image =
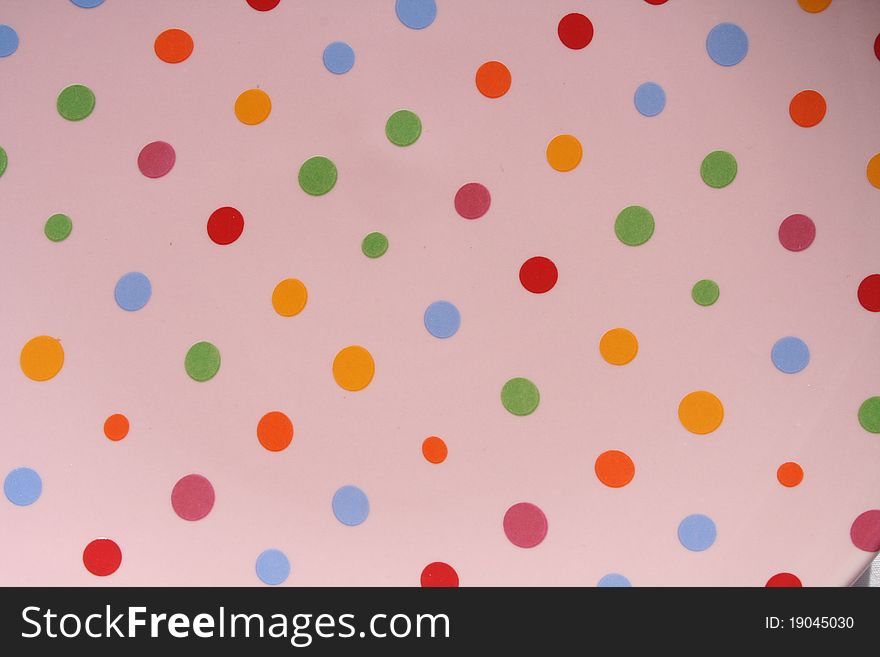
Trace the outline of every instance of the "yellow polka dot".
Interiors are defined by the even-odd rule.
[[[679,407],[679,418],[684,427],[689,431],[696,434],[707,434],[713,432],[721,425],[724,415],[724,410],[721,401],[712,393],[705,391],[694,391],[685,396],[681,401]]]
[[[21,350],[20,359],[20,366],[24,374],[29,378],[36,381],[46,381],[56,376],[63,366],[64,358],[64,352],[60,343],[57,339],[47,336],[37,336],[28,341]]]
[[[638,350],[638,341],[635,335],[630,331],[624,328],[616,328],[608,331],[603,335],[600,341],[599,348],[602,357],[609,363],[615,365],[624,365],[630,362],[636,357]]]
[[[350,346],[341,350],[336,356],[333,363],[333,375],[338,385],[347,391],[358,391],[370,384],[375,372],[375,366],[373,358],[368,350],[360,346]]]
[[[824,11],[831,4],[832,0],[798,0],[798,3],[803,10],[812,13],[818,13]]]
[[[280,315],[287,317],[293,316],[299,314],[307,304],[308,294],[306,286],[298,279],[289,278],[283,280],[276,285],[273,291],[272,298],[272,304],[276,312]]]
[[[880,189],[880,153],[877,153],[872,157],[868,163],[866,172],[869,182],[876,188]]]
[[[243,123],[250,125],[255,125],[261,123],[269,116],[271,109],[271,99],[267,93],[259,89],[250,89],[241,93],[238,97],[235,103],[235,113],[237,118]]]
[[[572,170],[577,167],[582,158],[582,147],[578,139],[571,135],[558,135],[551,140],[547,147],[546,154],[547,160],[551,167],[558,171],[564,172]]]

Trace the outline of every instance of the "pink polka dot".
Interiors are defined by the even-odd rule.
[[[797,252],[807,249],[814,241],[816,234],[816,228],[814,222],[808,217],[802,214],[793,214],[784,219],[779,227],[778,233],[779,241],[784,248],[790,251]]]
[[[548,524],[546,516],[540,508],[531,503],[521,502],[510,507],[505,514],[503,521],[503,527],[505,535],[514,545],[524,548],[533,548],[542,542],[546,536],[548,529]]]
[[[172,507],[177,515],[184,520],[192,521],[199,520],[208,515],[214,505],[215,497],[214,488],[208,479],[201,475],[191,474],[180,479],[175,485],[172,491],[171,498]]]
[[[455,208],[459,215],[466,219],[476,219],[482,217],[489,209],[491,201],[490,191],[483,185],[475,182],[471,182],[464,185],[459,189],[455,196],[454,202]]]
[[[172,146],[166,142],[160,141],[156,141],[150,143],[143,147],[138,157],[138,167],[142,174],[149,178],[158,178],[164,176],[171,170],[175,163],[176,159],[176,155]]]
[[[850,534],[852,542],[857,548],[869,552],[876,552],[880,551],[880,509],[873,509],[860,514],[855,520],[852,525]]]

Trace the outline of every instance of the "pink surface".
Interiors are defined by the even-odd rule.
[[[10,159],[0,183],[4,231],[0,246],[0,396],[3,422],[0,474],[28,465],[43,477],[42,498],[27,508],[0,499],[0,584],[258,584],[253,562],[265,548],[281,548],[292,562],[287,585],[418,584],[424,566],[438,560],[454,566],[462,584],[593,585],[606,573],[620,572],[636,585],[764,584],[775,572],[795,573],[805,585],[846,585],[872,556],[853,545],[850,529],[857,515],[880,506],[880,437],[862,430],[855,415],[863,399],[880,393],[880,318],[856,302],[858,282],[878,269],[880,191],[867,183],[864,165],[880,148],[880,65],[871,48],[880,26],[880,3],[839,0],[815,16],[791,1],[673,0],[658,7],[637,0],[580,2],[440,1],[436,22],[424,30],[409,30],[395,18],[393,2],[292,2],[262,14],[242,2],[107,2],[91,11],[59,1],[3,3],[0,18],[20,34],[19,50],[0,62],[0,142]],[[21,345],[42,333],[62,340],[64,369],[50,382],[32,382],[18,369]],[[195,523],[180,519],[169,502],[174,483],[192,471],[208,477],[217,495],[211,514]],[[501,526],[506,509],[523,500],[536,504],[549,519],[547,538],[531,550],[510,544]],[[706,437],[686,432],[676,414],[682,396],[704,388],[724,403],[724,424]],[[368,388],[352,394],[334,384],[333,355],[350,343],[367,346],[377,362]],[[705,52],[706,33],[722,20],[741,24],[751,40],[746,60],[730,69],[713,64]],[[649,208],[657,224],[652,240],[635,249],[619,243],[612,228],[619,210],[634,203]],[[327,196],[309,197],[296,184],[299,165],[316,154],[333,159],[340,179]],[[272,454],[255,439],[258,420],[273,408],[288,414],[298,431],[289,449]],[[595,458],[611,448],[625,451],[637,465],[634,481],[619,490],[602,485],[593,472]],[[370,517],[358,527],[343,526],[330,511],[333,492],[350,483],[370,496]],[[542,396],[536,413],[516,418],[498,400],[503,383],[516,375],[534,380]],[[98,579],[82,566],[83,547],[102,535],[117,541],[124,557],[117,573]],[[114,304],[114,283],[129,270],[148,274],[154,294],[143,310],[127,313]],[[639,337],[638,357],[622,368],[604,362],[597,347],[603,332],[620,325]],[[186,349],[202,339],[219,346],[223,363],[216,378],[197,384],[183,370]],[[829,109],[821,125],[803,130],[788,118],[790,96],[808,87],[822,91]],[[423,328],[423,310],[436,299],[450,299],[462,313],[461,329],[449,340],[436,340]],[[217,246],[204,231],[210,213],[227,204],[243,212],[248,228],[233,245]],[[691,553],[676,540],[679,521],[694,512],[712,517],[719,535],[711,549]],[[770,362],[771,345],[786,334],[809,344],[811,364],[797,375],[782,375]],[[700,161],[716,148],[734,153],[740,170],[730,187],[712,190],[699,179]],[[180,65],[163,64],[153,53],[154,37],[171,26],[187,30],[196,42],[192,56]],[[536,253],[553,259],[559,283],[547,294],[530,294],[518,281],[519,266]],[[77,82],[96,93],[95,112],[75,124],[56,114],[57,92]],[[778,224],[795,212],[807,214],[817,225],[816,242],[798,254],[779,245]],[[137,168],[139,149],[158,139],[172,144],[178,157],[169,175],[150,181]],[[583,143],[584,161],[570,173],[555,172],[544,159],[548,141],[567,132]],[[509,93],[492,101],[476,91],[473,73],[490,58],[504,62],[513,76]],[[272,97],[272,115],[256,127],[240,124],[232,110],[238,94],[258,86]],[[383,133],[386,118],[401,107],[418,113],[424,130],[412,147],[394,147]],[[584,50],[568,50],[557,37],[557,21],[572,10],[589,14],[596,35]],[[309,287],[306,310],[288,319],[272,311],[272,289],[290,276]],[[475,222],[455,212],[456,190],[475,179],[492,191],[491,211]],[[659,117],[645,118],[633,108],[633,90],[648,79],[663,85],[668,103]],[[357,64],[340,77],[322,67],[322,49],[336,39],[353,45]],[[57,245],[44,238],[43,221],[57,211],[73,218],[73,235]],[[691,285],[704,277],[719,282],[722,297],[707,309],[690,300]],[[375,261],[360,254],[361,238],[375,229],[389,236],[388,253]],[[103,437],[102,421],[116,411],[129,417],[131,430],[119,443]],[[440,466],[426,462],[419,447],[430,434],[444,438],[450,454]],[[791,490],[776,482],[776,467],[791,459],[804,466],[804,482]]]

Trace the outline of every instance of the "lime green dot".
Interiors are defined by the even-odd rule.
[[[702,306],[711,306],[718,300],[720,293],[720,289],[717,283],[708,279],[703,279],[693,285],[691,293],[693,300],[698,304]]]
[[[202,341],[192,345],[188,351],[185,358],[185,368],[188,375],[193,379],[200,382],[206,381],[214,377],[218,372],[220,365],[220,353],[216,346],[207,341]]]
[[[399,110],[391,115],[387,120],[385,129],[388,139],[394,144],[400,146],[408,146],[417,141],[421,133],[422,127],[421,121],[417,115],[411,111],[407,110]]]
[[[0,146],[0,176],[2,176],[5,171],[7,167],[8,161],[8,157],[6,151]]]
[[[378,258],[385,254],[388,248],[389,244],[387,237],[380,232],[372,232],[364,237],[361,247],[364,255],[370,258]]]
[[[861,425],[866,431],[873,433],[880,433],[880,397],[875,396],[869,398],[862,403],[858,412],[858,418]]]
[[[700,173],[703,180],[708,186],[715,188],[723,188],[730,184],[736,176],[738,167],[736,160],[732,154],[728,152],[719,150],[709,153],[704,159],[701,164]]]
[[[60,115],[64,118],[71,121],[79,121],[89,116],[92,112],[95,106],[96,99],[94,94],[91,89],[83,85],[75,84],[67,87],[61,91],[57,98],[57,109]]]
[[[51,216],[45,221],[44,232],[47,238],[54,242],[60,242],[66,239],[71,233],[73,225],[71,219],[67,215],[58,213]]]
[[[335,185],[337,181],[338,173],[336,166],[330,159],[322,156],[315,156],[305,161],[300,168],[298,178],[301,188],[310,195],[319,196],[328,193]]]
[[[645,243],[650,239],[654,231],[655,226],[652,214],[643,207],[634,205],[623,209],[618,215],[615,222],[615,232],[619,240],[623,243],[630,246],[637,246]]]
[[[523,416],[531,414],[538,406],[540,399],[540,395],[538,389],[534,383],[525,378],[517,377],[509,380],[505,383],[501,391],[501,399],[502,403],[507,410],[514,415]]]

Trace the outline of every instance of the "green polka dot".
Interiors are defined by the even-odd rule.
[[[202,341],[191,346],[186,355],[185,362],[185,368],[188,375],[193,379],[200,382],[206,381],[214,377],[218,372],[220,365],[220,353],[216,346],[207,341]]]
[[[54,242],[60,242],[66,239],[71,233],[73,225],[71,219],[67,215],[58,213],[51,216],[45,221],[44,232],[47,238]]]
[[[717,283],[708,279],[703,279],[694,284],[692,288],[691,295],[694,301],[701,306],[711,306],[718,300],[720,293],[720,289]]]
[[[0,146],[0,176],[2,176],[5,171],[7,167],[8,161],[8,157],[6,151]]]
[[[645,243],[650,239],[654,231],[655,226],[652,214],[643,207],[634,205],[623,209],[618,215],[615,222],[615,232],[619,240],[628,246],[637,246]]]
[[[300,168],[298,178],[301,188],[310,195],[317,196],[323,195],[332,190],[337,181],[338,173],[335,164],[328,158],[321,156],[315,156],[305,161]]]
[[[723,188],[730,184],[736,176],[738,167],[736,160],[731,153],[724,151],[714,151],[707,155],[702,162],[700,172],[703,181],[709,186],[715,188]]]
[[[385,254],[388,248],[389,244],[387,237],[383,234],[379,232],[372,232],[364,237],[361,247],[364,255],[370,258],[378,258]]]
[[[538,406],[540,399],[540,395],[538,389],[533,382],[525,378],[518,377],[511,379],[505,383],[501,391],[501,401],[505,408],[511,413],[518,416],[523,416],[531,414]]]
[[[875,396],[869,398],[862,403],[858,412],[858,418],[861,425],[866,431],[873,433],[880,433],[880,397]]]
[[[418,116],[414,113],[408,110],[399,110],[391,115],[387,120],[385,129],[388,139],[394,144],[400,146],[408,146],[417,141],[421,133],[422,125]]]
[[[89,116],[92,112],[95,106],[96,99],[94,94],[87,86],[76,84],[67,87],[61,91],[57,99],[57,109],[60,115],[64,118],[71,121],[79,121]]]

